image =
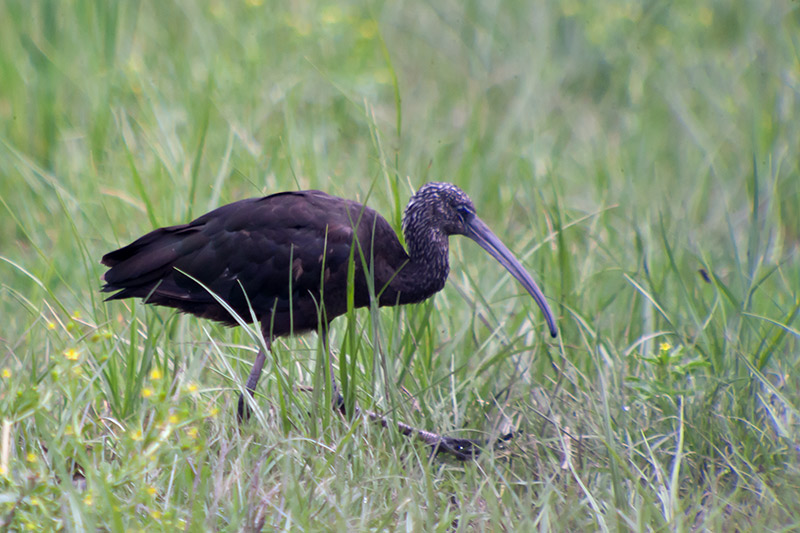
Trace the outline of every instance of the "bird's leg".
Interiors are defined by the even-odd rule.
[[[398,429],[403,436],[415,437],[431,447],[433,456],[442,453],[451,455],[457,459],[464,461],[474,459],[487,446],[493,444],[502,449],[503,444],[514,437],[513,432],[501,436],[493,442],[480,440],[450,437],[411,426],[402,422],[396,422]],[[364,414],[373,422],[377,423],[384,427],[388,427],[392,424],[386,416],[369,410],[364,410]],[[360,412],[357,406],[356,411]]]
[[[463,461],[474,459],[485,447],[493,444],[500,447],[514,436],[512,432],[501,436],[495,441],[490,441],[450,437],[414,427],[400,421],[396,422],[398,429],[402,435],[417,438],[432,448],[431,454],[436,455],[444,453]],[[327,327],[323,325],[320,329],[319,333],[325,352],[328,357],[332,396],[332,407],[345,415],[345,402],[335,378],[333,363],[333,356],[329,346],[327,331]],[[377,423],[384,427],[388,427],[393,424],[386,416],[370,410],[362,410],[357,404],[354,410],[356,415],[365,414],[372,422]]]
[[[345,408],[344,398],[341,393],[335,378],[333,363],[333,355],[330,349],[327,333],[328,329],[326,325],[320,326],[320,334],[323,347],[328,358],[328,368],[331,385],[331,391],[332,405],[334,409],[344,413],[344,406]]]
[[[250,396],[254,398],[254,392],[261,375],[266,358],[266,351],[260,348],[246,383],[246,389]],[[240,393],[237,409],[237,417],[240,423],[249,419],[251,412],[246,403],[245,395]],[[266,349],[271,351],[271,342],[265,339]]]

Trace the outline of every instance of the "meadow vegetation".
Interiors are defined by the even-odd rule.
[[[800,529],[800,63],[800,5],[794,1],[569,1],[313,2],[224,1],[120,2],[7,0],[0,10],[0,530],[199,531],[203,530],[380,531],[786,531]],[[449,286],[425,304],[396,309],[363,309],[335,321],[331,336],[338,373],[360,404],[427,429],[486,439],[513,429],[518,437],[468,463],[429,456],[429,450],[389,429],[334,415],[321,397],[323,358],[314,334],[278,341],[260,384],[253,421],[239,427],[234,407],[257,347],[257,330],[225,327],[132,301],[103,303],[99,257],[157,226],[181,223],[232,200],[284,190],[314,188],[369,203],[398,229],[409,194],[426,181],[452,181],[472,196],[479,214],[523,261],[544,290],[558,318],[560,337],[550,339],[538,309],[508,274],[467,239],[452,238]]]

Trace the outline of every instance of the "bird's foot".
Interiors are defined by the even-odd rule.
[[[343,396],[335,389],[335,395],[332,401],[332,405],[334,410],[340,412],[344,416],[346,416],[346,411],[345,400]]]
[[[509,432],[493,441],[487,441],[475,439],[471,439],[443,436],[433,445],[432,455],[437,455],[441,453],[445,453],[450,455],[459,460],[464,461],[475,459],[485,447],[492,446],[496,449],[505,449],[505,443],[514,438],[514,432]]]
[[[237,408],[237,420],[240,424],[248,421],[251,415],[251,410],[247,404],[246,400],[243,394],[240,394],[238,401]]]

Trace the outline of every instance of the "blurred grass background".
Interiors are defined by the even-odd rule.
[[[0,528],[85,530],[502,530],[790,530],[799,527],[800,364],[800,174],[800,13],[794,1],[690,2],[292,2],[290,7],[269,2],[7,1],[0,10]],[[249,334],[132,303],[101,303],[99,257],[157,226],[182,223],[228,201],[289,189],[312,188],[367,201],[398,228],[403,206],[414,189],[431,180],[453,181],[473,197],[479,213],[533,272],[559,316],[560,339],[546,338],[542,317],[505,272],[471,244],[453,238],[449,287],[426,304],[335,321],[332,342],[360,402],[435,431],[489,436],[512,427],[523,433],[507,447],[465,464],[429,458],[426,449],[387,430],[334,417],[304,390],[319,378],[315,335],[280,342],[259,391],[257,420],[240,430],[232,411],[253,354]]]

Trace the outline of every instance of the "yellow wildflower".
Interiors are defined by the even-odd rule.
[[[79,351],[78,351],[73,348],[71,348],[63,352],[63,354],[68,360],[73,361],[77,361],[80,355]]]
[[[329,24],[336,24],[342,19],[342,15],[341,10],[338,6],[333,5],[322,10],[322,14],[321,18],[324,23]]]
[[[158,368],[154,368],[150,373],[150,379],[156,381],[156,380],[160,380],[163,376],[162,372]]]
[[[153,390],[149,388],[144,388],[141,393],[143,398],[148,398],[153,395]]]
[[[377,32],[378,28],[377,23],[373,20],[364,20],[358,24],[358,30],[361,37],[365,39],[370,39],[374,37]]]
[[[7,368],[3,368],[2,373],[2,377],[7,379],[8,377],[9,379],[12,375],[12,373],[10,369],[6,367]]]
[[[713,11],[707,7],[700,7],[697,18],[703,26],[708,27],[713,23]]]

